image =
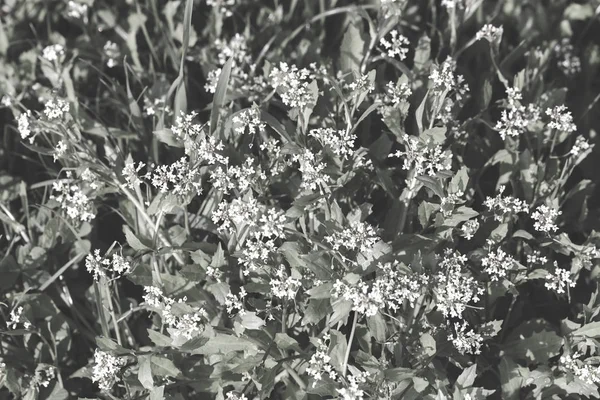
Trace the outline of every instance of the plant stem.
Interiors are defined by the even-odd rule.
[[[344,358],[344,362],[342,368],[342,376],[345,377],[349,358],[353,340],[354,337],[357,324],[358,317],[358,313],[354,311],[353,321],[350,335],[347,346],[346,353]]]

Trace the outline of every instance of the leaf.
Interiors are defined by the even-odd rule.
[[[331,335],[330,348],[329,355],[331,358],[330,362],[332,366],[341,372],[345,361],[345,357],[348,346],[345,335],[340,332],[336,330],[330,330],[329,332]]]
[[[165,399],[164,394],[165,386],[159,386],[161,387],[156,387],[152,389],[150,393],[149,400],[163,400]]]
[[[439,197],[440,198],[444,198],[443,188],[441,184],[437,178],[432,177],[425,175],[421,176],[417,176],[417,180],[421,182],[426,187],[433,191],[433,193]]]
[[[156,346],[161,347],[166,347],[171,345],[172,341],[170,337],[151,329],[148,329],[147,331],[150,339]]]
[[[473,386],[473,384],[477,375],[477,364],[473,364],[473,365],[463,370],[463,371],[457,379],[455,385],[462,389],[465,389]]]
[[[242,337],[237,337],[230,335],[218,334],[214,337],[210,338],[206,344],[191,352],[193,354],[203,354],[207,355],[216,354],[225,354],[237,351],[246,351],[255,355],[258,350],[256,344]]]
[[[407,379],[410,379],[416,375],[413,369],[407,368],[397,367],[399,368],[394,368],[385,370],[384,373],[385,379],[394,382],[400,382]]]
[[[206,336],[197,336],[187,341],[180,346],[179,349],[184,352],[191,352],[199,348],[204,345],[208,342],[210,338]]]
[[[138,363],[139,366],[138,371],[138,379],[144,388],[148,389],[152,389],[154,386],[154,382],[152,374],[150,358],[149,356],[138,356]]]
[[[300,352],[300,348],[298,342],[285,333],[277,333],[275,337],[275,342],[280,349],[284,350],[288,350],[293,349]]]
[[[150,359],[151,369],[154,376],[163,377],[177,377],[181,375],[181,371],[175,365],[171,360],[165,357],[153,355]]]
[[[589,323],[574,331],[572,333],[573,336],[583,336],[589,338],[596,338],[600,337],[600,322],[596,321],[598,322],[595,322]]]
[[[125,348],[119,345],[111,339],[101,336],[96,337],[96,343],[99,349],[103,351],[118,355],[132,354],[132,351]]]
[[[355,71],[360,71],[361,64],[364,56],[365,42],[361,29],[358,28],[355,23],[350,23],[345,33],[341,44],[340,51],[339,62],[341,71],[345,73]]]
[[[502,344],[502,351],[501,355],[508,356],[516,360],[524,360],[530,363],[546,363],[548,359],[558,355],[564,339],[557,335],[550,325],[542,319],[535,319],[524,322],[511,332],[505,343]]]
[[[324,283],[318,286],[316,286],[308,290],[307,293],[310,297],[312,299],[327,299],[331,298],[331,292],[333,287],[333,283],[329,282],[330,283]]]
[[[123,225],[123,229],[128,245],[133,249],[137,251],[142,251],[151,250],[151,248],[144,244],[131,230],[128,225]]]
[[[329,322],[329,326],[333,326],[339,322],[347,320],[348,317],[352,309],[353,303],[350,301],[339,299],[332,303],[333,313]]]
[[[320,322],[328,314],[333,311],[329,299],[310,299],[302,320],[302,325],[313,324]]]
[[[372,316],[367,317],[367,325],[372,336],[377,342],[381,343],[385,342],[386,338],[386,323],[382,316],[379,312]]]
[[[264,320],[261,318],[257,316],[255,312],[247,312],[242,316],[241,317],[241,323],[243,327],[247,329],[256,330],[260,329],[264,326],[266,325]]]
[[[220,111],[224,103],[225,98],[228,84],[231,72],[233,62],[233,58],[230,58],[223,67],[218,81],[213,99],[210,118],[210,133],[212,134],[216,131],[220,117]],[[192,0],[187,0],[190,2]]]

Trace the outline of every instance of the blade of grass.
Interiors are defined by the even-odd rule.
[[[230,76],[233,62],[233,58],[230,58],[226,63],[222,69],[216,88],[215,95],[213,99],[210,120],[210,132],[211,134],[215,132],[219,121],[220,115],[220,110],[223,105]]]

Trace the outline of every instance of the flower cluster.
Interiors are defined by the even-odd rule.
[[[32,118],[31,111],[27,110],[26,112],[21,113],[17,119],[18,126],[18,130],[20,135],[23,140],[29,138],[29,142],[33,144],[34,137],[30,136],[32,132]]]
[[[266,174],[259,168],[255,167],[253,158],[248,157],[241,166],[232,166],[228,165],[222,166],[218,166],[210,172],[210,177],[214,188],[219,190],[226,194],[236,191],[239,194],[243,194],[251,187],[258,184],[262,181],[266,181]]]
[[[396,30],[393,30],[389,33],[391,37],[389,41],[384,37],[381,38],[379,42],[381,46],[383,46],[388,57],[393,58],[397,55],[400,60],[405,60],[409,49],[405,46],[411,45],[408,39]]]
[[[198,168],[190,164],[187,158],[184,157],[170,165],[158,165],[152,173],[148,172],[147,177],[151,178],[151,182],[153,186],[163,193],[171,193],[181,197],[185,197],[196,194],[200,195],[202,191],[202,184],[201,180],[202,174]]]
[[[349,158],[353,153],[353,149],[356,136],[348,130],[343,129],[341,130],[336,130],[332,128],[318,128],[310,130],[309,135],[316,138],[322,145],[330,149],[333,153],[342,158],[345,159]]]
[[[135,162],[127,162],[124,167],[122,171],[122,176],[124,177],[127,187],[131,189],[135,189],[138,185],[142,183],[142,181],[138,174],[145,165],[143,162],[139,162],[136,167]]]
[[[582,136],[577,136],[576,140],[569,152],[570,155],[575,157],[580,155],[582,153],[591,148],[591,146],[587,140]]]
[[[478,230],[480,225],[478,221],[476,220],[467,220],[461,227],[461,234],[465,239],[470,240],[474,237],[475,234]]]
[[[274,296],[278,298],[283,299],[293,300],[295,297],[298,290],[301,286],[301,282],[299,280],[289,276],[288,275],[284,266],[282,264],[275,272],[275,277],[271,279],[270,283],[271,287],[271,292]]]
[[[206,3],[208,6],[213,7],[217,13],[226,17],[229,17],[233,15],[232,9],[235,4],[235,0],[207,0]]]
[[[436,93],[447,93],[454,92],[457,100],[462,100],[469,90],[464,78],[462,75],[456,75],[454,71],[456,67],[456,61],[448,57],[442,64],[441,66],[434,66],[430,74],[429,78],[433,85],[432,89]]]
[[[507,88],[506,92],[508,96],[506,109],[503,110],[501,114],[501,118],[496,124],[494,128],[498,131],[502,139],[505,140],[507,136],[518,137],[526,131],[529,125],[539,120],[540,118],[540,110],[536,105],[530,104],[526,107],[521,104],[522,95],[519,89],[515,88]]]
[[[52,381],[56,380],[56,367],[48,364],[41,363],[37,365],[34,376],[31,383],[35,387],[48,387]]]
[[[390,157],[404,157],[403,170],[409,170],[414,169],[417,175],[424,175],[435,176],[438,172],[450,170],[452,162],[452,154],[448,151],[444,151],[440,145],[435,143],[431,140],[425,141],[412,135],[404,135],[405,152],[399,151],[390,155]]]
[[[231,316],[234,312],[234,310],[237,310],[237,313],[242,316],[246,314],[246,311],[244,305],[244,299],[247,295],[247,291],[242,286],[238,295],[236,295],[230,292],[226,295],[225,302],[225,306],[227,311]]]
[[[114,385],[116,383],[120,380],[119,375],[121,368],[125,366],[126,360],[123,358],[116,357],[107,352],[96,349],[94,355],[94,365],[92,371],[92,380],[94,383],[98,383],[99,388],[104,391],[110,391]]]
[[[100,256],[100,250],[96,249],[93,254],[88,254],[85,261],[86,270],[93,275],[94,280],[98,281],[100,277],[106,277],[108,272],[115,276],[120,276],[129,273],[131,270],[131,266],[128,260],[127,260],[122,256],[116,253],[112,253],[112,259]]]
[[[247,132],[252,135],[258,132],[264,131],[267,125],[261,120],[260,115],[260,109],[255,105],[250,108],[243,110],[231,119],[234,124],[234,128],[235,132],[239,134],[243,134]]]
[[[69,112],[70,106],[68,102],[59,98],[51,99],[46,102],[44,110],[44,113],[49,120],[53,120],[63,118],[64,114]]]
[[[87,19],[88,5],[77,1],[70,0],[67,5],[67,16],[76,19],[83,19],[85,22]]]
[[[42,57],[48,61],[52,62],[60,60],[64,55],[65,53],[64,48],[62,45],[58,44],[53,44],[55,45],[50,45],[44,48],[42,52]]]
[[[366,383],[366,379],[370,374],[367,372],[362,372],[356,375],[350,375],[346,376],[346,381],[348,382],[348,386],[340,389],[336,389],[339,395],[339,399],[344,400],[362,400],[365,395],[364,391],[358,386]]]
[[[463,312],[469,303],[479,301],[480,297],[483,293],[483,288],[480,287],[475,279],[465,273],[465,264],[467,260],[466,256],[448,249],[439,265],[440,270],[435,277],[435,285],[434,292],[436,296],[438,310],[446,317],[460,318]]]
[[[306,107],[310,104],[314,104],[316,100],[315,96],[309,87],[309,83],[310,71],[305,68],[299,69],[294,65],[289,66],[286,62],[281,62],[278,67],[273,67],[270,73],[271,82],[273,87],[277,89],[283,103],[291,108],[295,108],[302,109]]]
[[[484,39],[491,43],[499,42],[502,36],[503,32],[503,26],[497,27],[490,24],[486,24],[477,32],[476,36],[476,40]]]
[[[572,278],[570,271],[564,269],[558,268],[557,262],[554,262],[555,269],[554,274],[548,273],[546,276],[546,281],[545,286],[548,290],[552,290],[559,294],[565,294],[567,287],[575,287],[576,283]]]
[[[366,222],[352,221],[348,226],[341,231],[337,231],[330,235],[328,235],[324,238],[326,242],[332,245],[332,247],[335,251],[339,251],[342,246],[349,251],[359,251],[363,253],[367,253],[371,251],[377,242],[380,240],[374,228]]]
[[[117,64],[117,60],[121,57],[121,53],[119,48],[117,44],[109,40],[105,44],[103,48],[104,55],[107,57],[106,65],[110,68],[114,68]]]
[[[570,42],[569,38],[563,38],[560,42],[555,45],[553,50],[557,57],[558,58],[557,63],[558,66],[563,72],[567,77],[571,77],[581,71],[581,59],[575,53],[574,46]]]
[[[326,168],[326,164],[322,162],[318,162],[314,153],[308,149],[304,149],[300,154],[296,154],[292,157],[292,161],[300,163],[299,168],[302,175],[301,189],[314,191],[318,188],[321,190],[326,187],[331,178],[322,171]]]
[[[146,293],[144,296],[144,300],[148,305],[156,310],[160,314],[162,319],[173,339],[177,340],[190,340],[197,336],[204,331],[204,326],[207,321],[208,316],[206,312],[203,308],[192,307],[186,304],[187,299],[185,296],[177,301],[164,295],[162,289],[147,285],[144,289]]]
[[[502,196],[506,186],[500,186],[498,195],[494,198],[486,197],[484,204],[488,210],[494,214],[494,219],[500,222],[506,217],[515,214],[522,212],[528,213],[529,207],[525,201],[509,196]]]
[[[408,84],[404,83],[395,84],[391,81],[386,84],[385,88],[385,92],[383,98],[383,104],[388,107],[396,107],[402,102],[407,100],[411,96],[412,92]]]
[[[489,275],[492,281],[497,281],[502,278],[505,278],[508,272],[514,269],[516,262],[512,256],[502,250],[503,249],[498,248],[495,252],[490,250],[487,255],[483,258],[481,262],[485,272]]]
[[[531,217],[535,220],[534,224],[534,228],[538,231],[543,232],[557,231],[558,227],[555,223],[557,217],[563,214],[562,212],[552,207],[542,204],[532,213]]]
[[[459,204],[463,202],[462,198],[465,192],[459,191],[458,192],[449,194],[445,197],[441,199],[440,206],[441,211],[444,217],[450,217],[454,209],[455,205]]]
[[[332,380],[337,379],[337,374],[331,364],[330,365],[331,358],[328,354],[329,347],[328,343],[330,340],[330,334],[325,334],[322,339],[318,338],[316,339],[317,343],[316,350],[309,360],[309,365],[306,369],[306,373],[313,378],[313,388],[322,378],[323,373],[327,373]]]
[[[474,354],[476,355],[481,354],[481,348],[484,339],[482,335],[469,328],[466,321],[462,321],[462,325],[458,322],[454,322],[454,334],[450,333],[448,336],[448,340],[450,340],[458,351],[462,354]]]
[[[59,193],[55,194],[52,194],[50,198],[55,200],[59,203],[61,208],[72,221],[89,222],[95,218],[95,214],[93,211],[93,204],[89,197],[83,192],[79,186],[71,184],[64,180],[57,180],[53,182],[53,191]]]
[[[187,115],[182,111],[180,111],[180,115],[175,118],[175,124],[171,126],[171,130],[174,135],[183,141],[192,140],[199,136],[202,131],[202,126],[193,122],[194,118],[197,116],[197,112],[193,111]]]
[[[26,317],[23,316],[23,312],[24,310],[22,306],[20,306],[13,309],[10,313],[10,319],[7,324],[7,327],[9,330],[13,330],[17,329],[19,325],[22,325],[24,329],[29,330],[33,325],[28,321]]]
[[[573,118],[571,112],[567,110],[566,106],[561,105],[551,108],[547,108],[545,112],[547,116],[549,116],[551,121],[548,123],[548,127],[564,132],[572,132],[576,131],[577,127],[573,122]]]
[[[587,384],[593,386],[598,386],[600,383],[600,366],[586,363],[579,358],[583,355],[575,352],[574,354],[565,354],[560,357],[560,362],[561,368],[573,374],[573,375]]]

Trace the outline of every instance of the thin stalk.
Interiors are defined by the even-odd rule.
[[[352,344],[357,324],[358,317],[358,313],[354,311],[353,321],[350,336],[348,340],[348,342],[343,364],[342,371],[342,376],[345,377],[349,358]]]
[[[112,300],[112,296],[109,289],[109,285],[105,277],[101,278],[102,289],[104,289],[104,294],[106,297],[108,308],[111,318],[115,332],[117,343],[122,347],[122,343],[118,321],[115,314]]]
[[[96,299],[96,303],[98,310],[99,315],[103,334],[104,337],[110,338],[110,335],[108,325],[104,311],[102,301],[102,296],[100,290],[98,286],[98,281],[94,281],[94,291]]]

